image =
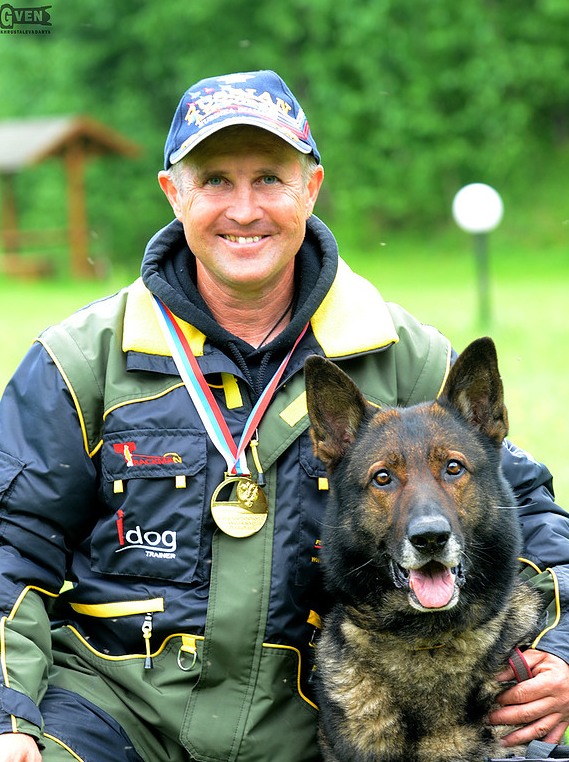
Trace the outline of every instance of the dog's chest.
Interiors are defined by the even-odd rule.
[[[335,669],[331,659],[325,659],[328,676],[333,671],[336,697],[340,693],[344,694],[343,706],[358,714],[366,703],[376,705],[376,711],[418,716],[431,725],[449,722],[451,717],[455,718],[472,705],[473,697],[479,694],[487,695],[496,686],[489,675],[485,677],[485,658],[492,636],[487,632],[476,633],[470,632],[456,637],[449,643],[440,647],[409,649],[398,637],[372,638],[346,621],[343,626],[350,653],[336,654],[341,664],[339,669]],[[379,696],[382,706],[377,705]]]

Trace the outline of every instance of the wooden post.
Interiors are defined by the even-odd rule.
[[[70,248],[71,272],[74,277],[92,277],[94,273],[92,266],[89,261],[87,221],[87,216],[85,196],[85,152],[80,141],[74,141],[67,146],[65,153],[65,160],[67,172],[68,196],[69,244]]]
[[[6,255],[15,254],[19,249],[19,238],[17,214],[14,181],[14,173],[2,174],[2,234],[4,253]]]

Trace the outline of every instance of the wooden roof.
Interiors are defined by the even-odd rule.
[[[114,153],[129,156],[135,156],[139,149],[135,144],[115,131],[90,117],[80,116],[63,116],[40,118],[20,119],[0,121],[0,173],[13,173],[53,156],[63,156],[71,146],[80,145],[85,153],[95,155]]]

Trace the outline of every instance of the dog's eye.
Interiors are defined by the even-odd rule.
[[[374,473],[372,479],[373,483],[377,486],[382,487],[386,486],[390,484],[392,480],[390,472],[386,469],[383,468]]]
[[[465,470],[464,465],[459,461],[455,459],[452,459],[447,462],[446,467],[446,474],[453,477],[460,476]]]

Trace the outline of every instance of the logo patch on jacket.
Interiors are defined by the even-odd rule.
[[[147,557],[160,558],[176,558],[177,532],[172,530],[159,531],[143,529],[140,525],[128,528],[125,524],[125,515],[123,509],[118,509],[116,523],[119,546],[114,553],[118,553],[133,549],[144,550]]]
[[[127,467],[162,465],[173,463],[182,463],[182,458],[177,452],[168,452],[161,455],[150,455],[137,452],[136,443],[131,441],[112,444],[115,452],[121,455],[126,463]]]

